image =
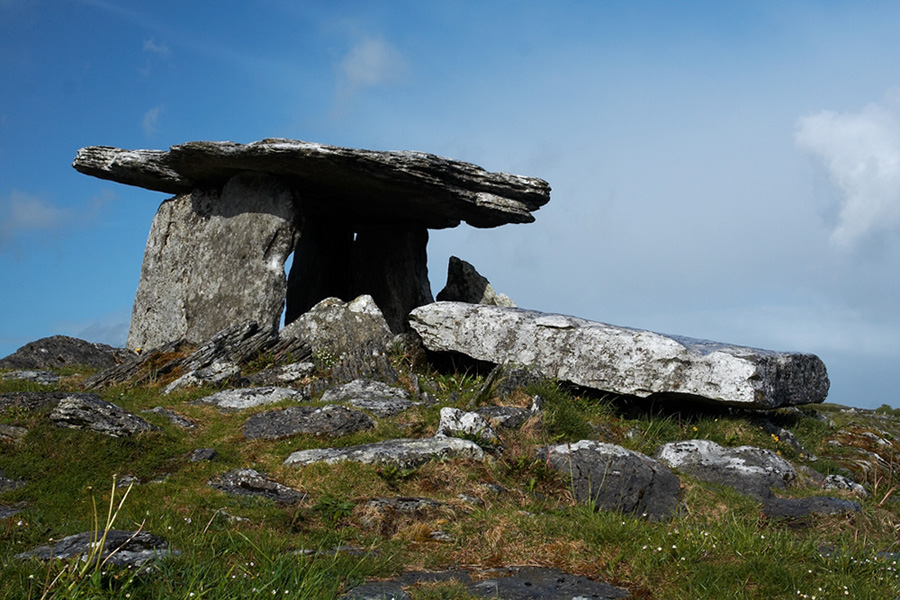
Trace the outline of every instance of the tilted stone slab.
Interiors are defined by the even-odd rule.
[[[519,309],[452,302],[437,302],[412,310],[409,323],[429,350],[458,352],[479,360],[500,364],[514,364],[536,368],[549,377],[598,390],[646,397],[659,394],[680,394],[733,406],[768,409],[784,406],[822,402],[827,394],[829,382],[824,364],[816,355],[770,351],[673,336],[615,326],[568,316]]]
[[[541,179],[502,173],[491,173],[475,165],[420,152],[388,152],[353,149],[289,139],[267,139],[247,144],[201,141],[172,146],[169,150],[127,150],[102,146],[81,148],[72,166],[80,172],[100,178],[168,193],[187,193],[196,188],[219,188],[234,174],[248,171],[277,175],[306,192],[304,211],[312,215],[346,220],[350,215],[356,223],[415,222],[434,228],[456,226],[461,220],[477,227],[493,227],[507,223],[532,222],[531,212],[549,202],[550,186]]]
[[[113,437],[126,437],[159,429],[142,418],[112,403],[105,401],[93,394],[70,394],[59,401],[57,405],[50,414],[50,418],[57,426],[62,427],[92,431]]]
[[[297,406],[263,412],[252,416],[245,422],[242,431],[247,439],[280,439],[297,435],[340,436],[375,427],[375,422],[363,412],[340,406],[331,405],[323,407]]]
[[[433,459],[461,458],[481,461],[485,457],[482,449],[474,442],[458,438],[435,437],[420,439],[397,439],[345,448],[314,449],[294,452],[284,461],[285,465],[303,466],[318,463],[333,464],[344,461],[351,461],[369,464],[395,466],[401,468],[416,468]]]

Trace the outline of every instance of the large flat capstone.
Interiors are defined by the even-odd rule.
[[[822,402],[827,394],[829,382],[824,364],[816,355],[770,351],[673,336],[605,324],[568,316],[512,308],[451,302],[437,302],[412,310],[409,323],[429,350],[461,353],[475,359],[500,364],[512,364],[536,368],[549,377],[598,390],[644,397],[656,395],[683,395],[727,405],[766,409],[792,405]]]

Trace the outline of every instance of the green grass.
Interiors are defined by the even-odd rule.
[[[761,429],[754,414],[583,393],[548,380],[516,392],[505,401],[526,408],[535,394],[545,399],[543,414],[516,432],[500,431],[506,451],[483,462],[437,461],[409,471],[349,463],[296,468],[283,466],[282,460],[294,450],[330,446],[346,446],[393,438],[433,435],[442,405],[465,408],[495,402],[482,375],[471,371],[443,371],[396,354],[402,381],[409,381],[408,368],[415,362],[422,388],[438,400],[435,406],[420,406],[390,419],[380,419],[377,428],[332,440],[306,436],[276,441],[247,441],[240,428],[251,413],[272,409],[272,405],[237,414],[192,402],[215,389],[186,390],[163,397],[160,386],[108,388],[100,396],[148,419],[161,430],[122,440],[53,426],[44,411],[0,410],[0,423],[29,428],[20,443],[0,443],[0,468],[8,478],[27,480],[25,487],[0,493],[0,505],[24,505],[22,512],[0,522],[0,598],[166,598],[334,598],[368,578],[382,578],[407,570],[542,564],[624,586],[636,598],[892,598],[900,595],[900,571],[878,553],[900,551],[900,505],[895,461],[871,436],[890,441],[900,439],[897,411],[885,407],[872,414],[849,414],[829,405],[772,413],[769,419],[792,432],[818,460],[807,463],[792,447]],[[573,503],[567,479],[536,458],[537,446],[596,438],[651,455],[662,443],[691,438],[709,439],[726,446],[749,444],[774,450],[795,463],[827,473],[849,470],[871,493],[859,514],[812,517],[801,522],[765,519],[756,500],[682,475],[684,512],[670,522],[654,522]],[[15,554],[64,536],[102,527],[108,504],[117,506],[124,490],[111,491],[112,480],[128,475],[140,478],[117,513],[116,528],[145,530],[163,537],[179,552],[141,573],[104,566],[83,571],[80,563],[20,561]],[[208,479],[235,467],[252,467],[310,495],[297,506],[281,506],[264,499],[230,496],[208,487]],[[428,497],[447,504],[440,510],[415,517],[367,514],[363,507],[370,498],[395,495]],[[887,466],[862,474],[856,452],[844,444],[848,430],[887,456]],[[418,584],[411,592],[416,599],[470,599],[459,583]],[[197,421],[195,429],[180,430],[161,415],[139,413],[158,405]],[[192,463],[186,458],[193,449],[214,446],[220,455],[214,462]],[[40,385],[2,381],[0,392],[47,391]],[[78,376],[71,376],[52,389],[77,390]],[[452,541],[434,541],[431,532],[448,533]],[[801,496],[821,492],[799,488],[786,493]]]

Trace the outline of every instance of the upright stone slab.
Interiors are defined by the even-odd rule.
[[[277,328],[282,312],[286,286],[284,262],[293,250],[299,231],[295,224],[298,219],[291,190],[275,177],[247,173],[233,176],[221,190],[194,191],[163,202],[153,222],[146,249],[127,344],[130,349],[155,347],[181,337],[192,343],[200,343],[230,325],[246,321],[256,321],[264,328]]]
[[[679,394],[732,406],[767,409],[783,406],[822,402],[827,394],[829,383],[824,364],[816,355],[769,351],[659,334],[647,331],[618,327],[568,316],[511,308],[453,302],[437,302],[415,309],[410,315],[410,322],[428,350],[458,352],[479,360],[500,364],[512,364],[536,368],[547,376],[597,390],[647,397],[659,394]]]

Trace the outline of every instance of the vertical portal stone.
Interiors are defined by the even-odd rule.
[[[182,338],[193,343],[202,342],[229,325],[255,319],[262,327],[277,328],[284,303],[286,286],[284,263],[294,247],[299,232],[296,226],[298,215],[290,188],[277,178],[261,174],[244,173],[232,177],[221,190],[198,190],[164,201],[154,218],[145,252],[127,344],[130,349],[155,347]]]
[[[290,273],[288,278],[285,317],[285,323],[289,324],[322,300],[329,297],[336,297],[346,301],[353,299],[352,272],[352,255],[353,233],[349,226],[343,223],[306,218],[302,226],[301,235],[296,247]]]
[[[366,229],[358,232],[353,247],[353,296],[366,293],[372,296],[394,333],[409,331],[407,316],[412,309],[433,302],[433,298],[428,278],[426,249],[428,238],[427,229],[423,226],[409,226]]]

